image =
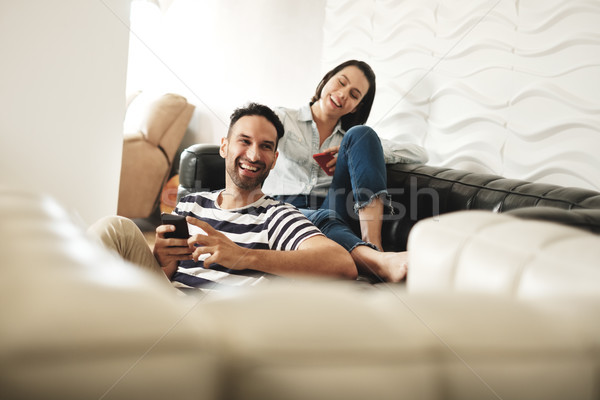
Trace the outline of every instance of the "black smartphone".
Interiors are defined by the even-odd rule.
[[[162,213],[161,216],[161,221],[163,225],[174,225],[176,229],[174,232],[169,232],[165,233],[164,238],[174,238],[187,239],[190,237],[188,229],[188,225],[184,216],[174,214]]]

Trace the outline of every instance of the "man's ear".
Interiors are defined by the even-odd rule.
[[[275,167],[276,163],[279,153],[277,150],[275,153],[275,157],[271,167],[270,169],[272,170]]]
[[[219,153],[222,158],[226,158],[228,150],[228,141],[227,137],[222,137],[221,139],[221,143],[219,151]]]

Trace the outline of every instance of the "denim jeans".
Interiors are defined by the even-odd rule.
[[[275,196],[280,200],[288,202],[296,206],[329,238],[343,246],[346,250],[351,251],[358,245],[367,245],[376,249],[376,247],[361,240],[353,230],[359,228],[358,214],[359,210],[372,202],[375,198],[383,196],[388,200],[386,169],[380,139],[374,130],[364,125],[360,125],[351,128],[345,134],[341,143],[337,159],[335,172],[326,199],[320,199],[305,195]]]

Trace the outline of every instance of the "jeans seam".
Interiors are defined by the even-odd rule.
[[[353,251],[357,246],[366,246],[371,248],[379,252],[381,252],[381,249],[380,249],[375,245],[371,243],[362,241],[360,241],[358,242],[348,250],[349,253]]]

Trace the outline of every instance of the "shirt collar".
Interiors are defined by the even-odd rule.
[[[305,104],[305,105],[299,108],[298,115],[298,121],[306,122],[313,121],[312,113],[311,111],[310,104]],[[341,119],[336,125],[333,131],[333,134],[339,133],[343,136],[345,134],[345,130],[342,129],[341,124]]]
[[[309,104],[305,104],[305,105],[299,108],[298,116],[298,120],[301,121],[306,122],[311,121],[313,120],[312,115],[311,109]]]

